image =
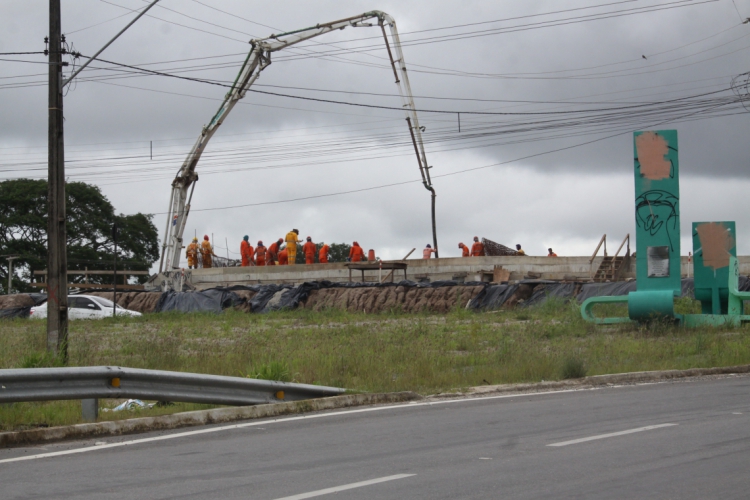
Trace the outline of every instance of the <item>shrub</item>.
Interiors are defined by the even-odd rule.
[[[288,366],[284,363],[276,361],[272,361],[268,363],[261,365],[247,374],[247,378],[287,382],[291,381],[291,375]]]
[[[563,363],[562,370],[561,374],[563,379],[574,379],[586,377],[587,369],[584,362],[580,358],[576,357],[567,357]]]
[[[35,352],[23,357],[21,361],[21,368],[35,368],[58,367],[64,366],[64,364],[60,358],[54,354],[49,352]]]

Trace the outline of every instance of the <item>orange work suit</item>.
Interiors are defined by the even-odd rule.
[[[285,249],[280,251],[279,254],[279,265],[289,265],[289,257],[287,249],[285,248]]]
[[[364,250],[358,245],[353,245],[350,250],[349,255],[351,262],[359,262],[363,260],[364,254]]]
[[[316,245],[310,241],[307,241],[303,246],[303,253],[305,254],[306,264],[314,264],[314,258],[316,250]]]
[[[199,251],[197,243],[191,242],[187,247],[186,252],[186,256],[189,268],[197,268],[198,264],[198,257]]]
[[[209,241],[205,240],[201,244],[200,252],[202,256],[202,262],[203,268],[212,268],[212,260],[213,250],[211,245]]]
[[[468,247],[462,243],[461,242],[460,246],[462,250],[462,257],[469,257],[470,255],[470,251]]]
[[[319,263],[328,263],[328,254],[330,249],[329,245],[326,244],[320,249],[319,254]]]
[[[471,251],[471,255],[474,256],[485,256],[484,245],[480,242],[474,242],[472,246]]]
[[[254,250],[252,246],[246,241],[242,240],[240,247],[240,252],[242,260],[242,267],[246,267],[250,266],[253,261],[253,256]]]
[[[257,256],[256,261],[256,265],[259,266],[265,266],[265,262],[266,254],[267,250],[265,246],[258,246],[256,249],[255,253]]]
[[[276,265],[276,261],[278,260],[279,247],[279,243],[275,242],[268,247],[266,262],[266,266],[271,266]]]

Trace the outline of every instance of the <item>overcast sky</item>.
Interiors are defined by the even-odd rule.
[[[461,255],[456,245],[479,235],[510,246],[520,242],[530,255],[544,255],[551,245],[559,255],[590,255],[603,232],[610,236],[610,248],[634,229],[632,130],[673,127],[679,131],[681,190],[682,255],[691,250],[690,224],[700,220],[737,220],[739,253],[750,254],[749,166],[750,114],[730,98],[732,77],[750,70],[750,25],[740,22],[750,16],[750,0],[652,0],[344,1],[163,0],[100,56],[106,60],[201,79],[232,82],[250,47],[247,41],[379,9],[396,18],[418,109],[456,113],[420,113],[437,199],[437,223],[441,257]],[[384,258],[397,258],[431,241],[430,195],[418,180],[418,168],[402,112],[311,101],[250,92],[227,118],[207,148],[201,163],[186,235],[213,235],[220,256],[228,240],[230,256],[237,256],[242,235],[269,243],[294,228],[315,241],[359,243]],[[227,88],[197,82],[123,73],[122,69],[98,61],[70,88],[65,99],[65,139],[68,178],[98,184],[120,213],[153,213],[162,238],[172,179],[202,128],[214,114]],[[389,107],[400,106],[379,28],[343,29],[275,54],[253,89],[291,95]],[[43,55],[0,56],[0,178],[46,178],[47,90]],[[69,45],[90,56],[147,4],[140,0],[64,0],[62,22]],[[48,2],[40,0],[3,0],[0,4],[0,52],[42,51],[48,30]],[[298,201],[269,203],[397,184],[401,185]],[[472,111],[528,114],[472,115]],[[628,111],[596,112],[629,104]],[[690,97],[662,105],[648,104]]]

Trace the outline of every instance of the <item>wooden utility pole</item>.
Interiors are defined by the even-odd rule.
[[[10,295],[11,293],[12,284],[13,268],[13,260],[15,260],[19,258],[19,256],[9,256],[5,258],[8,260],[9,269],[8,274],[8,287],[6,293],[6,294]]]
[[[113,264],[114,268],[113,275],[113,319],[116,315],[117,289],[117,250],[118,228],[116,222],[112,228],[112,237],[114,245],[114,249],[113,256],[114,257]]]
[[[67,362],[67,338],[68,330],[67,297],[66,217],[65,175],[64,166],[63,101],[63,76],[61,32],[61,9],[60,0],[50,0],[49,36],[48,143],[48,264],[47,288],[48,294],[47,334],[47,349]]]

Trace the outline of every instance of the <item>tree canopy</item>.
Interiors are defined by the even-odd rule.
[[[81,182],[66,182],[67,256],[69,270],[111,270],[113,266],[114,243],[112,239],[112,226],[116,223],[118,227],[117,255],[118,269],[139,270],[148,270],[159,257],[158,232],[152,221],[153,216],[139,213],[132,215],[116,214],[111,202],[103,195],[98,187]],[[29,283],[35,270],[45,270],[47,263],[47,182],[42,180],[18,179],[0,182],[0,255],[19,255],[14,262],[13,290],[30,291]],[[0,258],[0,286],[5,291],[8,281],[8,261]],[[112,283],[112,276],[89,276],[89,283]],[[83,276],[71,275],[68,282],[83,282]],[[148,277],[140,276],[139,281],[144,282]]]

